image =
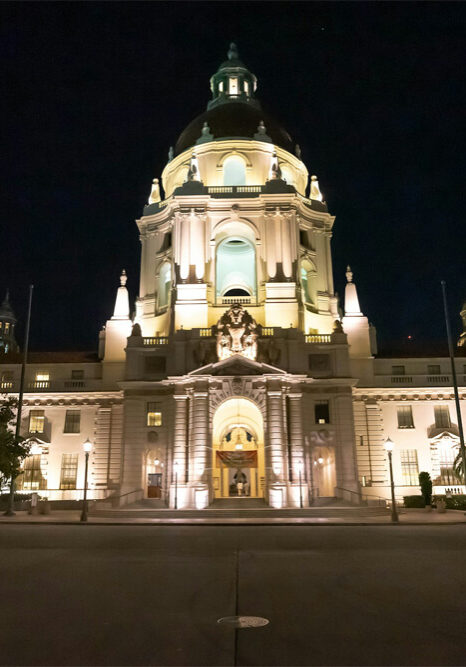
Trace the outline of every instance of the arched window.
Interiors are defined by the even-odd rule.
[[[245,185],[246,183],[246,168],[244,160],[238,156],[230,156],[224,161],[223,168],[223,184],[228,186]]]
[[[224,296],[252,296],[256,294],[256,274],[255,249],[252,243],[247,239],[235,236],[224,239],[217,247],[216,266],[216,291],[217,297]]]
[[[169,262],[165,262],[160,269],[158,285],[158,305],[159,309],[167,306],[169,301],[171,282],[171,266]]]
[[[301,263],[300,274],[300,279],[304,304],[305,303],[315,307],[316,301],[316,294],[315,283],[316,271],[314,265],[309,260],[305,260]]]

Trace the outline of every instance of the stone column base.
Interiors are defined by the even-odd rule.
[[[176,509],[204,509],[208,507],[209,503],[209,489],[207,484],[203,483],[177,484],[176,493],[175,492],[175,484],[171,483],[169,490],[169,505],[170,509],[175,509],[175,494],[176,496]]]
[[[290,483],[287,487],[287,507],[292,508],[301,508],[301,496],[303,509],[305,507],[309,507],[309,497],[307,484],[303,481],[300,488],[299,483]]]

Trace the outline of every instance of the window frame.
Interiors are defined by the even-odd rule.
[[[67,409],[65,413],[65,418],[63,430],[63,434],[77,434],[81,433],[81,409]],[[77,430],[74,428],[72,428],[76,426],[77,421]],[[73,416],[71,419],[71,414]],[[75,418],[77,414],[77,419]]]
[[[163,424],[163,416],[161,408],[161,402],[156,402],[151,401],[146,403],[146,419],[145,419],[147,427],[161,427]]]
[[[409,405],[397,405],[397,428],[401,430],[411,429],[415,429],[413,412],[412,405],[408,404]]]
[[[30,409],[28,417],[28,432],[31,434],[44,434],[45,430],[45,410],[35,409]],[[42,427],[41,430],[36,428],[32,429],[33,420],[35,419],[40,420],[36,423],[41,423]]]

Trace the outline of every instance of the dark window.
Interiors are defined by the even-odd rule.
[[[299,231],[299,235],[300,245],[301,245],[305,247],[309,247],[308,246],[307,232],[305,230],[301,230]]]
[[[320,424],[326,424],[330,423],[329,401],[319,401],[315,403],[315,423]]]
[[[166,358],[159,356],[152,355],[145,358],[145,372],[148,374],[160,374],[165,372],[166,366]]]
[[[80,410],[67,410],[66,413],[64,429],[64,433],[80,433],[80,417],[81,415]]]
[[[405,375],[405,366],[403,365],[395,365],[397,366],[392,366],[392,375]]]
[[[409,404],[405,406],[397,406],[397,412],[398,428],[403,429],[414,428],[412,408]]]
[[[309,354],[309,370],[316,372],[325,372],[330,370],[330,356],[327,354]]]
[[[428,375],[438,375],[442,372],[441,371],[440,365],[428,365]]]
[[[77,369],[71,371],[71,379],[74,380],[80,380],[84,379],[84,370],[81,370]]]

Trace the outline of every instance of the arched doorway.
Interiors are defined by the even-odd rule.
[[[159,449],[153,449],[146,452],[145,456],[144,475],[144,496],[148,498],[161,498],[162,496],[164,461],[160,457]]]
[[[262,415],[256,404],[251,400],[240,397],[226,399],[217,409],[214,415],[213,422],[212,473],[215,498],[264,498],[265,484],[265,472],[263,422]]]

